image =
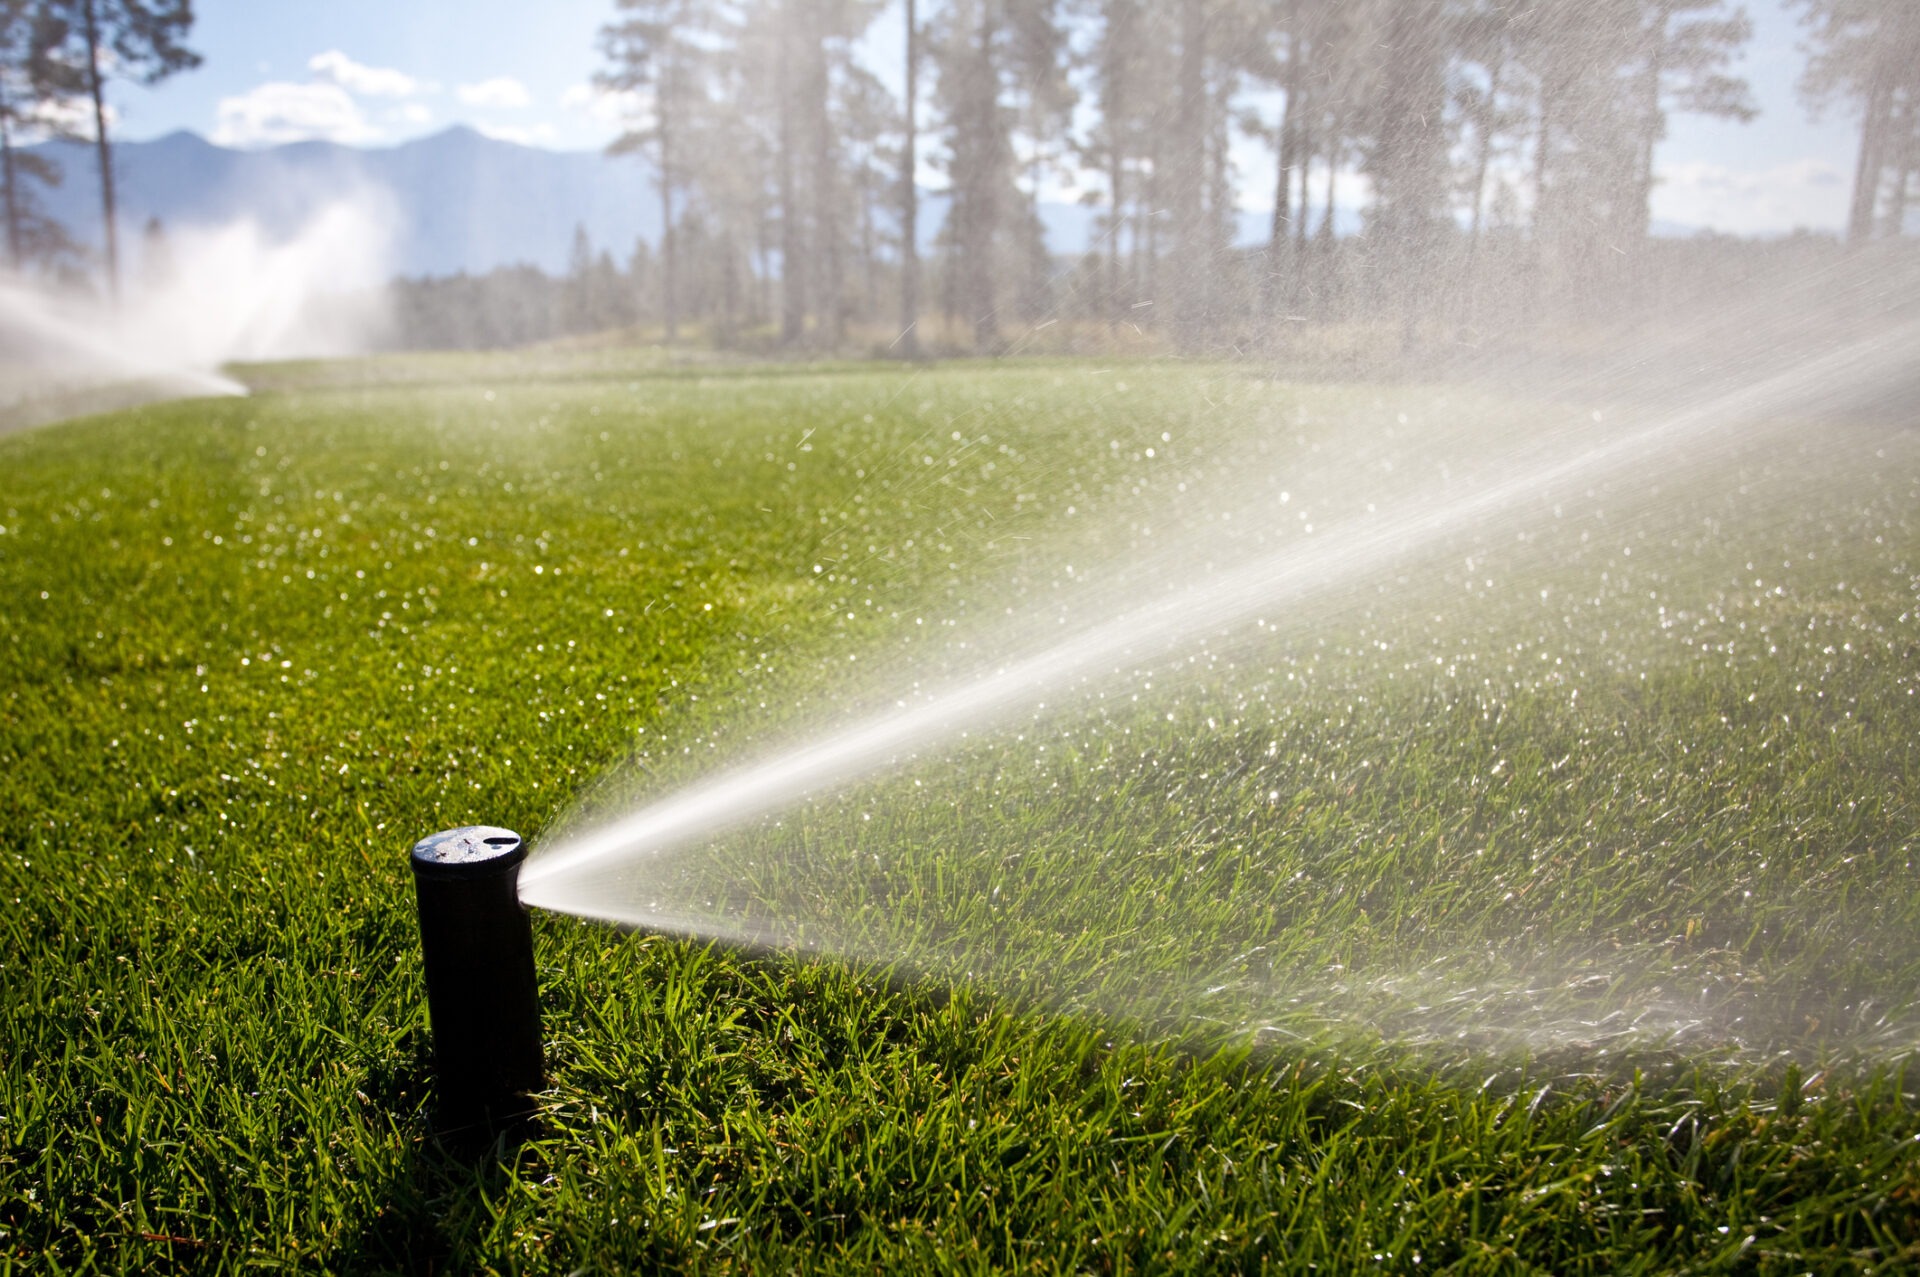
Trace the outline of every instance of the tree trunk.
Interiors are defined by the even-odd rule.
[[[1121,302],[1123,293],[1120,270],[1120,244],[1124,214],[1123,184],[1124,172],[1124,158],[1111,121],[1108,122],[1110,145],[1108,149],[1110,196],[1110,213],[1106,261],[1107,306],[1109,329],[1116,329],[1122,317]]]
[[[1030,137],[1034,148],[1029,167],[1028,178],[1030,187],[1029,198],[1029,215],[1036,224],[1042,224],[1041,209],[1041,189],[1044,178],[1045,153],[1042,135],[1041,113],[1036,104],[1031,110]]]
[[[1846,242],[1851,246],[1865,242],[1873,232],[1873,219],[1884,161],[1885,137],[1891,105],[1891,77],[1883,63],[1877,61],[1863,115],[1861,142],[1852,195]]]
[[[20,209],[16,183],[18,179],[11,135],[11,106],[5,95],[4,77],[0,77],[0,183],[4,183],[4,206],[9,267],[17,272],[23,268],[23,252]]]
[[[738,284],[737,254],[731,230],[722,235],[720,248],[723,256],[722,297],[722,314],[719,344],[724,348],[730,348],[735,344],[737,331]]]
[[[883,197],[884,187],[876,189],[870,181],[862,179],[860,199],[860,228],[862,283],[859,311],[864,316],[877,316],[880,306],[879,265],[877,257],[877,232],[875,222],[875,209]]]
[[[1144,197],[1136,199],[1133,214],[1133,225],[1130,240],[1130,293],[1136,300],[1128,306],[1130,312],[1143,301],[1150,304],[1154,297],[1154,276],[1151,265],[1155,245],[1154,232],[1154,211],[1158,184],[1150,167],[1144,178]]]
[[[1279,127],[1274,205],[1270,236],[1266,282],[1261,298],[1270,316],[1279,311],[1283,267],[1289,260],[1289,247],[1294,241],[1296,220],[1292,198],[1300,141],[1300,107],[1302,42],[1296,30],[1290,29],[1288,36],[1284,107]],[[1289,6],[1289,27],[1296,26],[1298,5]],[[1305,214],[1304,189],[1300,216]]]
[[[1285,100],[1279,131],[1275,200],[1270,237],[1270,250],[1276,270],[1290,238],[1292,228],[1291,194],[1299,140],[1297,111],[1300,88],[1299,66],[1302,44],[1296,30],[1288,33],[1286,79],[1284,88]],[[1290,15],[1298,13],[1296,5],[1289,8]]]
[[[770,322],[773,310],[772,282],[773,278],[772,255],[772,230],[766,201],[761,199],[756,202],[755,253],[757,264],[757,301],[751,321],[755,326]]]
[[[966,236],[969,250],[965,255],[967,277],[961,283],[973,317],[975,352],[992,352],[999,338],[995,300],[994,257],[999,219],[1000,154],[994,144],[999,132],[996,120],[998,73],[992,54],[997,33],[994,0],[981,3],[976,93],[984,92],[984,99],[970,101],[968,126],[980,130],[981,171],[974,176],[979,186],[973,197]]]
[[[1894,238],[1904,233],[1910,184],[1920,149],[1920,121],[1915,118],[1916,99],[1911,89],[1893,115],[1898,148],[1881,231],[1883,237]]]
[[[117,302],[119,295],[119,266],[115,192],[107,127],[104,112],[104,86],[99,64],[99,33],[94,0],[85,0],[83,11],[88,60],[87,71],[96,131],[96,153],[101,185],[106,270],[109,296]]]
[[[1173,142],[1177,156],[1172,197],[1175,241],[1174,248],[1178,291],[1172,299],[1174,328],[1183,342],[1196,341],[1204,325],[1207,262],[1204,246],[1208,238],[1204,224],[1204,193],[1207,181],[1207,107],[1205,17],[1202,0],[1182,0],[1180,11],[1180,44]]]
[[[1532,181],[1534,192],[1534,203],[1532,211],[1532,228],[1535,240],[1539,241],[1545,222],[1543,216],[1548,204],[1547,182],[1550,156],[1553,100],[1543,85],[1540,108],[1540,116],[1535,142]]]
[[[663,93],[659,113],[660,171],[658,181],[663,225],[662,232],[662,267],[664,340],[670,343],[677,339],[677,299],[676,295],[677,251],[672,202],[672,156],[668,114]]]
[[[1315,156],[1316,140],[1311,118],[1304,116],[1296,127],[1297,135],[1298,208],[1301,214],[1295,218],[1293,228],[1296,257],[1303,253],[1309,239],[1311,218],[1310,214],[1309,187],[1311,166]]]
[[[1504,68],[1504,58],[1497,58],[1489,67],[1487,108],[1477,130],[1475,172],[1473,183],[1473,195],[1467,251],[1470,262],[1477,251],[1483,225],[1486,182],[1493,150],[1494,124],[1498,111],[1498,99]]]
[[[1477,123],[1475,165],[1469,230],[1462,273],[1463,279],[1465,322],[1471,324],[1477,319],[1478,301],[1480,295],[1478,261],[1485,216],[1485,193],[1499,111],[1499,97],[1505,64],[1504,49],[1488,64],[1488,84],[1484,111]]]
[[[1651,216],[1651,198],[1655,183],[1654,172],[1655,152],[1663,130],[1661,97],[1671,9],[1665,2],[1655,6],[1646,67],[1642,75],[1641,132],[1634,197],[1628,214],[1631,219],[1627,227],[1634,249],[1644,246],[1650,234]]]
[[[830,78],[824,33],[812,30],[805,35],[807,51],[807,114],[810,136],[813,254],[817,274],[815,300],[820,335],[828,346],[837,346],[845,336],[843,239],[838,197],[838,175],[829,102]]]
[[[1144,299],[1158,310],[1161,299],[1158,294],[1159,270],[1158,264],[1159,250],[1160,155],[1158,147],[1153,158],[1153,170],[1148,182],[1148,199],[1139,212],[1140,220],[1144,221],[1144,260],[1140,259],[1136,248],[1136,272],[1142,280],[1139,291],[1144,291]],[[1136,229],[1136,247],[1140,244],[1140,234]]]
[[[1337,171],[1341,150],[1338,140],[1338,120],[1336,119],[1328,153],[1326,157],[1327,171],[1327,187],[1323,212],[1319,228],[1320,239],[1330,249],[1335,237],[1335,222]]]
[[[1523,299],[1524,321],[1530,325],[1537,312],[1545,290],[1546,250],[1551,224],[1548,182],[1552,137],[1554,99],[1548,85],[1543,82],[1540,89],[1540,116],[1535,139],[1532,180],[1534,199],[1531,215],[1531,233],[1527,256],[1527,287]]]
[[[1231,141],[1231,108],[1233,76],[1225,72],[1216,74],[1210,101],[1211,108],[1207,130],[1209,141],[1209,164],[1207,194],[1206,282],[1210,301],[1207,314],[1217,314],[1234,294],[1230,291],[1234,281],[1227,276],[1227,268],[1238,237],[1239,224],[1229,156]]]
[[[899,345],[902,356],[911,359],[920,355],[917,327],[919,309],[920,269],[917,247],[917,219],[918,209],[916,168],[917,120],[917,66],[918,56],[915,0],[906,0],[906,67],[905,110],[901,200],[902,248],[901,319],[902,337]]]
[[[780,55],[777,60],[777,97],[780,120],[779,127],[777,176],[781,214],[782,343],[796,344],[804,333],[806,304],[803,228],[796,195],[795,166],[794,106],[789,67],[794,43],[793,0],[785,0],[781,7]]]
[[[1337,169],[1342,153],[1339,117],[1334,117],[1327,125],[1325,162],[1327,181],[1321,216],[1311,244],[1311,253],[1307,252],[1308,241],[1303,237],[1301,241],[1301,269],[1296,273],[1295,306],[1300,306],[1303,292],[1311,292],[1309,312],[1323,319],[1333,318],[1332,304],[1338,293],[1334,277],[1337,253],[1334,231],[1335,202],[1337,197]],[[1303,203],[1300,221],[1303,227],[1312,221],[1311,212]]]

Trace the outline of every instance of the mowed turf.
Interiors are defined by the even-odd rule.
[[[0,439],[0,886],[0,1269],[40,1272],[165,1268],[381,1271],[862,1270],[1894,1271],[1920,1260],[1920,1120],[1908,1074],[1920,964],[1920,887],[1912,867],[1920,641],[1920,445],[1910,431],[1820,422],[1710,487],[1638,502],[1618,489],[1554,527],[1503,529],[1177,675],[1140,703],[1071,706],[725,844],[682,884],[720,887],[821,946],[804,959],[536,918],[552,1081],[536,1140],[478,1161],[436,1142],[427,1109],[429,1044],[404,851],[427,831],[477,821],[542,834],[584,796],[669,792],[768,735],[824,718],[1064,578],[1068,564],[1124,560],[1136,510],[1217,474],[1226,439],[1268,431],[1283,459],[1421,421],[1442,391],[1273,385],[1244,367],[683,368],[606,359],[569,366],[425,360],[287,372],[255,399],[164,405]]]

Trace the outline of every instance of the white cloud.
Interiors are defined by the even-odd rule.
[[[1803,157],[1757,170],[1736,169],[1717,163],[1697,161],[1660,167],[1653,202],[1654,217],[1659,220],[1744,235],[1782,234],[1798,228],[1833,230],[1843,225],[1848,197],[1847,175],[1838,165],[1823,159]]]
[[[1732,169],[1723,165],[1697,161],[1663,167],[1660,173],[1661,180],[1678,187],[1752,194],[1790,187],[1828,187],[1841,185],[1845,177],[1838,168],[1828,161],[1804,157],[1759,171]]]
[[[217,107],[217,122],[211,138],[218,146],[255,147],[312,139],[358,144],[379,140],[382,131],[370,123],[353,97],[338,84],[268,82],[240,95],[222,98]]]
[[[358,145],[387,140],[386,130],[369,118],[360,101],[367,98],[396,101],[383,115],[388,122],[416,128],[432,121],[432,111],[423,103],[405,100],[436,91],[438,86],[393,68],[372,67],[357,62],[340,50],[332,49],[309,58],[307,65],[314,77],[310,82],[268,81],[238,95],[221,98],[217,106],[212,141],[224,146],[253,147],[315,139]]]
[[[521,108],[531,104],[532,96],[521,82],[511,77],[499,76],[475,83],[460,85],[456,91],[460,101],[471,106],[510,108]]]
[[[431,91],[434,87],[394,68],[377,68],[355,62],[342,51],[334,49],[316,55],[309,60],[308,68],[322,80],[361,96],[393,98],[404,98]]]
[[[543,123],[530,126],[499,125],[482,121],[474,123],[474,128],[484,136],[525,146],[538,146],[551,143],[555,137],[555,131],[550,124]]]
[[[15,141],[30,144],[52,137],[63,137],[92,141],[96,137],[93,107],[89,99],[77,98],[49,99],[32,103],[21,113],[21,134]],[[110,139],[120,122],[120,115],[114,104],[106,103],[104,110]]]
[[[592,84],[583,83],[571,86],[561,94],[560,103],[566,109],[582,113],[599,123],[610,125],[624,125],[643,116],[649,105],[648,98],[635,90],[608,90]]]

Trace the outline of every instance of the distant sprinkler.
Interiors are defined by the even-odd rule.
[[[417,843],[411,851],[433,1040],[437,1123],[449,1133],[493,1135],[524,1123],[534,1110],[533,1096],[545,1086],[540,1018],[530,916],[518,899],[518,874],[526,853],[522,838],[507,829],[474,825],[440,832]]]

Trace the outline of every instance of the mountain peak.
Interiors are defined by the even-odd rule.
[[[208,149],[217,149],[215,144],[199,133],[188,128],[179,128],[149,140],[146,145],[158,147],[163,146],[171,148],[190,147]]]

